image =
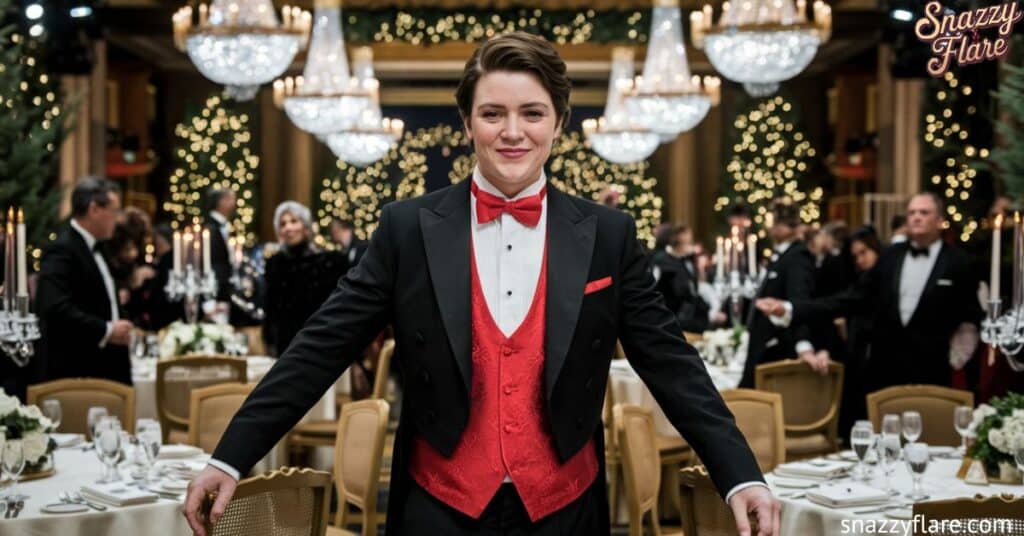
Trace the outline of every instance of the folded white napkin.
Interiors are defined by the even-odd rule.
[[[51,433],[50,436],[55,442],[58,448],[66,448],[74,446],[83,442],[85,437],[81,434],[69,433]]]
[[[830,507],[851,507],[881,504],[889,501],[890,496],[887,492],[855,482],[846,482],[837,484],[823,485],[815,490],[808,490],[805,495],[808,500],[814,503]]]
[[[125,506],[155,502],[158,498],[157,494],[142,490],[137,487],[128,485],[122,482],[82,485],[81,494],[87,499],[94,500],[115,506]]]
[[[800,461],[783,464],[775,468],[774,473],[779,476],[805,478],[818,479],[823,479],[833,478],[842,475],[854,465],[849,462],[840,460],[834,460],[816,459],[812,460]]]
[[[159,460],[172,459],[191,458],[197,456],[202,455],[203,451],[197,447],[189,445],[176,444],[174,445],[165,445],[161,446],[158,456]]]

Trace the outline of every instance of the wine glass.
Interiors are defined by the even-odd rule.
[[[23,500],[23,498],[16,493],[17,486],[20,475],[24,468],[25,460],[22,439],[8,439],[4,442],[2,454],[2,469],[8,476],[12,483],[8,496],[8,500]]]
[[[960,449],[960,455],[966,455],[968,437],[973,437],[973,431],[972,427],[973,419],[973,408],[969,406],[957,406],[954,411],[954,422],[957,433],[961,436],[962,442]]]
[[[88,409],[87,416],[87,423],[90,441],[95,439],[95,427],[103,418],[108,416],[108,412],[107,408],[100,406],[93,406]]]
[[[898,438],[901,434],[901,427],[900,416],[895,414],[886,414],[883,418],[881,433],[884,435],[893,435]]]
[[[857,468],[856,470],[862,480],[866,480],[868,474],[864,463],[867,453],[870,449],[875,439],[873,430],[869,422],[865,421],[860,421],[852,428],[850,441],[852,448],[858,459]]]
[[[912,492],[906,496],[913,501],[921,501],[929,498],[928,494],[924,494],[921,488],[921,481],[928,464],[930,458],[927,444],[922,443],[910,442],[904,448],[904,455],[906,463],[913,480],[913,485]]]
[[[42,414],[52,422],[52,431],[56,432],[59,428],[62,418],[62,408],[59,400],[55,399],[47,399],[42,402]]]
[[[914,443],[921,437],[923,425],[920,413],[916,411],[904,411],[901,416],[902,434],[907,443]]]
[[[162,441],[162,430],[159,422],[151,419],[139,419],[136,428],[136,437],[138,441],[138,445],[142,451],[145,464],[145,477],[144,479],[147,483],[151,480],[149,476],[154,465],[157,460]]]
[[[105,468],[104,474],[98,483],[107,483],[116,481],[116,470],[114,465],[120,453],[121,441],[121,431],[110,418],[104,420],[97,426],[95,440],[96,449]]]
[[[1015,463],[1019,471],[1024,475],[1024,445],[1015,451],[1014,455]]]
[[[895,468],[895,464],[898,459],[900,451],[900,423],[898,415],[890,414],[884,416],[882,426],[882,433],[876,444],[878,452],[879,461],[884,474],[886,491],[893,495],[898,495],[898,492],[891,486],[891,473]]]
[[[146,336],[145,340],[146,348],[146,355],[148,358],[157,359],[159,356],[159,339],[157,335],[150,334]]]

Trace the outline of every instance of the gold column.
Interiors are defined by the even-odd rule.
[[[921,190],[921,152],[920,113],[923,97],[924,81],[917,79],[897,79],[892,77],[889,70],[892,54],[891,46],[881,45],[879,49],[877,122],[879,137],[878,171],[876,185],[878,192],[899,194],[907,196]]]

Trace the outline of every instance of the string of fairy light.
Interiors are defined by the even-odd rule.
[[[464,132],[447,124],[405,132],[400,144],[381,160],[362,170],[338,160],[336,175],[322,179],[317,209],[317,220],[320,228],[324,230],[335,217],[352,221],[360,238],[366,239],[375,230],[382,205],[392,200],[409,198],[424,194],[428,167],[427,151],[438,150],[443,157],[452,161],[447,177],[454,184],[470,176],[476,163],[475,157],[471,152]],[[623,165],[609,163],[587,148],[585,141],[579,132],[570,132],[563,135],[554,145],[548,167],[550,180],[555,186],[568,193],[596,200],[612,189],[619,194],[619,206],[635,217],[639,237],[653,246],[653,229],[662,218],[662,198],[653,192],[658,180],[647,174],[649,165],[645,162]],[[394,186],[389,170],[397,166],[400,178]],[[315,242],[326,247],[330,246],[322,235]]]
[[[807,223],[817,222],[821,217],[820,205],[824,194],[822,187],[816,187],[804,192],[801,183],[809,168],[808,161],[816,156],[816,152],[804,135],[792,123],[779,115],[791,112],[794,108],[780,96],[759,102],[757,107],[736,117],[733,126],[739,133],[740,139],[732,146],[732,155],[726,167],[726,171],[732,183],[734,195],[722,195],[717,198],[714,207],[719,213],[734,203],[744,203],[754,209],[753,219],[759,228],[758,235],[763,237],[767,234],[765,229],[772,203],[778,200],[786,200],[798,206],[801,221]]]
[[[970,142],[971,135],[968,129],[954,118],[953,108],[958,96],[970,97],[974,90],[969,84],[962,84],[953,72],[946,72],[943,78],[945,87],[936,91],[934,97],[942,109],[934,113],[927,113],[924,118],[925,129],[923,137],[925,142],[935,150],[942,151],[963,145],[962,151],[951,152],[935,163],[942,168],[931,170],[930,182],[945,197],[947,218],[954,223],[961,225],[960,240],[966,243],[979,225],[977,220],[964,212],[962,205],[970,199],[981,162],[989,157],[989,149],[976,146]],[[969,104],[963,112],[971,117],[979,111],[974,104]]]
[[[170,200],[162,206],[172,217],[171,225],[175,230],[203,216],[202,198],[206,191],[213,187],[229,188],[237,194],[237,209],[231,226],[234,236],[244,236],[248,245],[255,243],[256,237],[253,228],[255,206],[254,187],[260,158],[249,148],[253,137],[248,126],[249,114],[231,111],[221,97],[214,95],[208,97],[200,113],[177,125],[174,132],[179,144],[175,152],[176,166],[169,179]]]

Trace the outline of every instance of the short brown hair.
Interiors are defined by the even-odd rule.
[[[563,127],[567,124],[570,113],[569,99],[571,84],[566,74],[566,65],[553,46],[544,38],[524,32],[518,31],[499,36],[488,40],[478,47],[467,62],[461,79],[455,93],[457,105],[464,120],[471,117],[476,84],[483,75],[495,70],[529,72],[537,76],[551,98],[558,120],[558,125]]]

